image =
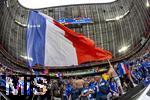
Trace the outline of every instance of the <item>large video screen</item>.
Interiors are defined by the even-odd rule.
[[[87,17],[79,17],[77,18],[59,18],[57,21],[62,24],[66,25],[77,24],[88,24],[93,23],[93,20],[91,18]]]

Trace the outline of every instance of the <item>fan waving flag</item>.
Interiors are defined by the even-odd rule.
[[[126,64],[124,63],[119,63],[118,66],[118,68],[120,76],[124,77],[123,76],[123,75],[128,74],[129,74],[129,71]]]
[[[38,64],[46,66],[67,66],[76,65],[87,62],[101,60],[106,60],[112,58],[112,54],[109,52],[100,48],[96,47],[93,41],[80,34],[79,34],[68,28],[55,21],[54,19],[42,13],[34,11],[30,11],[29,17],[28,20],[28,25],[26,35],[27,53],[27,57],[33,59],[29,59],[28,62],[29,66],[33,66],[36,64]]]

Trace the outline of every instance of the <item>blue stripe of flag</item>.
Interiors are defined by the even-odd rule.
[[[34,60],[28,60],[28,64],[30,67],[36,65],[34,64],[39,64],[44,65],[45,51],[45,39],[46,23],[46,19],[41,15],[34,11],[30,11],[28,21],[28,25],[26,34],[26,38],[27,52],[28,57],[32,58]]]

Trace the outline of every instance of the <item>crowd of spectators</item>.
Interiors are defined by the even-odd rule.
[[[6,77],[6,82],[1,81],[1,86],[3,82],[6,86],[6,95],[24,95],[26,90],[27,99],[28,98],[29,99],[38,100],[36,99],[43,100],[112,100],[116,99],[120,96],[126,94],[130,88],[134,88],[135,87],[139,84],[143,82],[146,87],[150,84],[150,51],[148,50],[143,54],[136,58],[120,62],[113,64],[109,64],[110,66],[108,72],[103,74],[103,75],[92,76],[84,77],[71,77],[67,79],[62,78],[64,77],[60,77],[57,79],[51,79],[44,77],[36,77],[32,78],[30,77],[26,78],[26,89],[24,89],[25,80],[23,77],[15,76],[10,76]],[[0,71],[0,75],[1,73],[1,76],[5,69],[1,67]],[[35,94],[32,97],[31,94]],[[40,95],[41,96],[36,96],[36,95]]]

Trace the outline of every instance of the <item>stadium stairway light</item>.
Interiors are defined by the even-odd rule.
[[[127,11],[122,15],[114,17],[116,18],[105,19],[106,22],[111,21],[115,21],[119,20],[123,18],[129,13],[131,12],[129,10]]]
[[[15,20],[14,22],[19,25],[23,27],[27,27],[27,25],[22,23],[16,19]]]
[[[6,2],[6,6],[9,7],[9,5],[8,0]]]
[[[90,4],[105,3],[110,3],[115,1],[117,0],[18,0],[18,1],[23,7],[31,9],[38,9],[52,7],[62,6],[73,5],[86,4]]]
[[[123,46],[122,48],[117,51],[120,52],[120,53],[125,51],[130,47],[128,46]]]
[[[23,58],[24,58],[24,59],[33,61],[34,60],[30,57],[25,56],[21,55],[19,56]]]
[[[150,5],[149,0],[147,0],[146,3],[146,7],[150,7]]]
[[[114,19],[118,20],[122,17],[118,16]]]

